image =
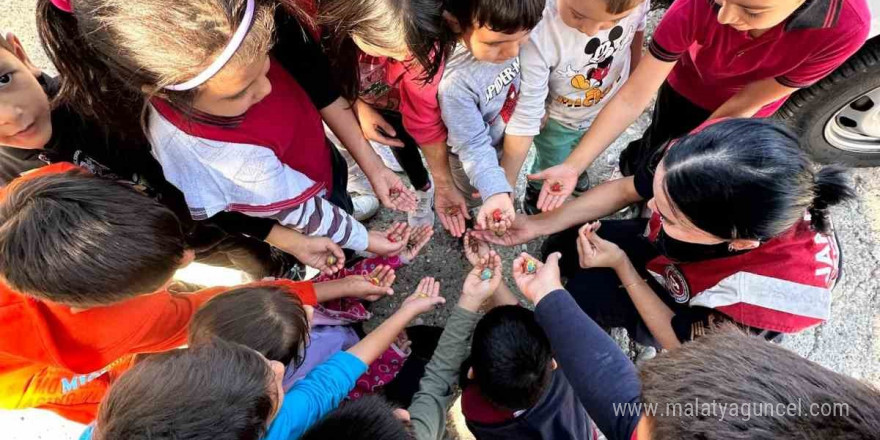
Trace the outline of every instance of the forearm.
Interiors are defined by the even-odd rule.
[[[631,47],[630,68],[630,72],[635,71],[642,58],[643,51],[644,37],[644,31],[639,31],[635,33]]]
[[[435,185],[441,187],[450,187],[454,186],[449,163],[448,148],[444,139],[443,141],[428,144],[420,145]]]
[[[778,83],[775,78],[769,78],[751,83],[724,103],[710,115],[709,120],[723,118],[748,118],[753,116],[765,106],[782,98],[798,90],[798,89],[784,86]]]
[[[641,115],[674,66],[675,62],[662,62],[648,53],[639,63],[639,66],[631,75],[614,97],[610,100],[600,112],[574,150],[564,162],[582,172],[618,137]]]
[[[320,110],[321,115],[328,126],[339,139],[364,172],[368,175],[384,166],[382,162],[362,133],[352,106],[345,99],[340,97],[331,104]]]
[[[404,310],[399,310],[388,318],[379,326],[371,332],[366,335],[361,341],[347,351],[368,365],[377,359],[396,339],[400,333],[414,317],[413,314]]]
[[[315,283],[314,287],[317,300],[319,303],[350,296],[349,283],[343,278],[335,280],[332,280]]]
[[[622,284],[626,289],[640,316],[648,328],[664,349],[673,349],[681,345],[670,322],[675,315],[672,311],[657,295],[653,290],[641,277],[627,257],[625,262],[615,269]]]
[[[365,250],[368,245],[368,237],[366,228],[352,216],[321,197],[315,196],[295,207],[288,208],[271,215],[275,219],[282,225],[291,228],[308,236],[324,236],[329,238],[335,243],[343,247],[355,250]]]
[[[614,213],[628,205],[641,201],[642,197],[636,192],[633,176],[623,178],[605,182],[589,190],[579,197],[569,201],[553,211],[543,213],[530,217],[541,234],[551,234],[607,216]]]
[[[504,142],[503,153],[500,164],[511,187],[515,189],[518,177],[533,140],[533,136],[520,136],[507,134],[504,138]]]

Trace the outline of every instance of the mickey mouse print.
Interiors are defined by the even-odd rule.
[[[565,24],[561,18],[556,0],[548,0],[543,19],[531,33],[529,42],[521,50],[522,77],[521,96],[507,133],[532,130],[518,130],[518,122],[543,116],[545,108],[551,119],[571,129],[581,131],[588,127],[601,108],[629,77],[631,58],[631,49],[636,33],[644,30],[649,8],[647,0],[613,26],[594,35],[588,35]]]

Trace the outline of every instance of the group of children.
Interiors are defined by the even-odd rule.
[[[828,75],[864,43],[870,19],[865,0],[678,0],[669,8],[642,56],[649,2],[641,0],[106,0],[36,0],[40,39],[60,75],[52,78],[35,66],[14,34],[0,35],[0,400],[3,408],[42,408],[89,425],[81,438],[307,439],[439,439],[444,437],[448,407],[459,392],[467,427],[477,438],[612,439],[736,438],[871,438],[880,428],[880,392],[817,366],[776,346],[719,324],[726,321],[771,340],[827,320],[840,255],[826,209],[853,196],[839,168],[813,169],[788,130],[766,121],[791,93]],[[462,246],[470,265],[456,305],[442,330],[409,322],[445,302],[438,280],[424,278],[396,312],[367,334],[370,303],[394,293],[395,271],[414,260],[433,235],[433,213]],[[694,399],[738,402],[759,398],[772,404],[845,402],[851,411],[844,417],[711,418],[650,412],[640,406]],[[622,178],[591,188],[586,169],[658,94],[650,128],[620,156]],[[382,206],[412,214],[385,230],[367,230],[348,190],[348,168],[342,147],[363,171]],[[241,269],[255,282],[239,286],[202,288],[171,280],[176,270],[193,261]],[[501,259],[486,242],[508,245],[555,233],[545,244],[546,264],[525,253],[512,262],[513,279],[535,309],[524,308],[503,280]],[[644,365],[640,375],[598,324],[625,328],[637,342],[671,350]],[[600,225],[592,222],[645,199],[653,217]],[[520,209],[515,206],[517,178],[533,143],[537,153]],[[386,165],[370,142],[388,144],[412,187]],[[305,265],[322,273],[303,282]]]

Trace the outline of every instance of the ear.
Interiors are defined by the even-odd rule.
[[[179,268],[182,268],[187,266],[195,260],[196,256],[195,251],[190,248],[186,248],[180,261]]]
[[[472,367],[469,367],[467,374],[467,378],[470,380],[474,380],[475,377],[474,372]]]
[[[551,358],[551,371],[555,371],[558,367],[558,364],[555,358]]]
[[[444,10],[442,14],[443,17],[452,31],[456,34],[461,34],[463,31],[461,24],[458,19],[448,12],[449,11]]]
[[[13,51],[13,55],[17,58],[31,71],[33,75],[38,77],[42,74],[42,70],[35,66],[28,56],[21,42],[15,34],[11,32],[6,34],[5,38],[12,47]]]
[[[729,245],[730,250],[739,251],[754,249],[760,246],[760,241],[756,240],[736,239],[731,241]]]

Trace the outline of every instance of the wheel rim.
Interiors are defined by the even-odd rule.
[[[825,138],[832,146],[839,149],[852,152],[880,154],[880,88],[876,88],[844,105],[826,124],[824,132]]]

